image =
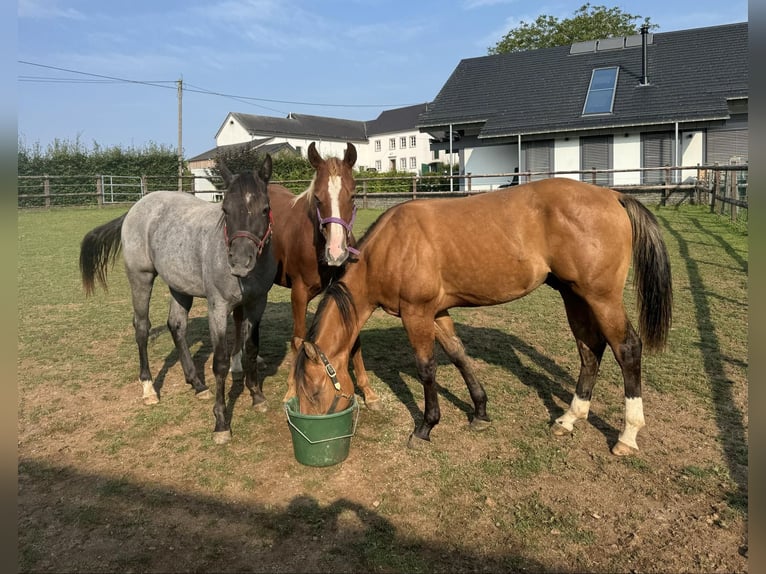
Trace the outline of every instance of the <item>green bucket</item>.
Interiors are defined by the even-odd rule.
[[[355,397],[350,406],[343,411],[327,415],[309,415],[300,413],[298,397],[291,397],[284,405],[288,423],[291,431],[294,454],[297,461],[304,465],[321,467],[337,464],[345,460],[348,456],[351,438],[355,432],[359,414],[359,408]]]

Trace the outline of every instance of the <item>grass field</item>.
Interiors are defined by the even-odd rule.
[[[410,451],[404,446],[424,406],[411,352],[399,320],[377,310],[361,334],[365,360],[384,407],[381,414],[363,410],[347,461],[321,470],[296,463],[281,402],[285,389],[290,322],[289,291],[273,287],[262,325],[261,354],[266,361],[264,389],[271,408],[265,415],[248,409],[249,398],[234,386],[233,440],[223,448],[212,443],[212,403],[197,402],[184,380],[165,322],[169,295],[159,280],[152,300],[150,356],[154,375],[162,385],[162,402],[152,409],[141,404],[128,288],[120,262],[109,274],[109,291],[84,298],[77,265],[80,240],[89,229],[123,213],[125,208],[20,211],[18,215],[18,344],[19,570],[26,572],[363,571],[367,572],[534,571],[746,572],[747,566],[748,422],[747,418],[748,236],[700,206],[655,209],[671,256],[675,297],[674,320],[667,352],[643,358],[644,400],[647,426],[639,435],[640,455],[622,460],[608,454],[623,419],[622,378],[610,353],[605,356],[588,421],[579,423],[572,438],[553,439],[547,428],[570,402],[580,363],[558,294],[545,286],[520,301],[494,307],[454,310],[451,314],[488,394],[493,427],[481,435],[466,429],[471,402],[457,371],[438,353],[442,418],[426,451]],[[204,300],[194,302],[188,341],[209,385],[214,386]],[[358,236],[380,212],[361,209],[355,224]],[[630,315],[635,318],[631,286],[624,294]]]

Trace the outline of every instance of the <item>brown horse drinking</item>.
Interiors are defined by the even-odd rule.
[[[278,184],[269,184],[268,191],[273,217],[273,253],[278,265],[275,284],[291,289],[291,299],[293,323],[292,350],[294,356],[306,333],[306,316],[308,303],[342,273],[349,257],[358,254],[352,228],[356,213],[354,198],[356,184],[352,172],[358,154],[353,144],[348,143],[343,159],[332,157],[323,160],[312,141],[308,148],[308,159],[316,171],[312,182],[304,192],[297,196],[288,189]],[[365,404],[373,410],[379,407],[379,399],[369,384],[360,348],[357,343],[352,359],[357,383],[365,396]],[[294,395],[294,384],[291,375],[285,400]],[[235,312],[235,331],[239,334],[239,315]]]
[[[625,406],[624,425],[612,452],[618,456],[637,452],[636,434],[645,425],[641,393],[641,349],[660,350],[665,346],[671,321],[672,289],[669,259],[655,217],[638,200],[615,191],[568,179],[555,178],[465,198],[418,200],[398,205],[384,213],[361,240],[358,260],[350,264],[341,281],[330,285],[319,306],[312,325],[293,365],[301,413],[322,414],[347,408],[354,390],[346,365],[363,326],[377,307],[400,317],[414,351],[418,376],[424,388],[424,419],[411,436],[410,447],[428,439],[440,416],[435,377],[434,340],[438,341],[463,376],[475,407],[471,426],[479,430],[490,425],[486,410],[487,395],[478,381],[448,312],[451,307],[499,304],[523,297],[544,283],[560,291],[582,363],[574,395],[568,410],[553,423],[552,432],[557,435],[570,434],[576,421],[587,417],[597,374],[607,343],[618,361],[624,380]],[[632,258],[641,339],[628,319],[623,302],[623,292]]]

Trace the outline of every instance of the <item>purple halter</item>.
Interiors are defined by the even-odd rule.
[[[347,231],[347,238],[352,233],[352,229],[356,214],[357,208],[355,204],[353,208],[351,221],[348,223],[341,218],[334,217],[322,218],[319,208],[317,206],[317,216],[320,229],[324,226],[330,223],[335,223],[340,225]],[[350,245],[347,245],[348,252],[357,255],[361,252]]]

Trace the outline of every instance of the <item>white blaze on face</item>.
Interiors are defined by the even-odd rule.
[[[343,256],[345,249],[346,235],[346,231],[344,227],[337,223],[328,223],[327,247],[326,247],[329,257],[334,260],[338,260]],[[330,176],[328,183],[328,190],[330,198],[331,217],[340,219],[341,217],[339,200],[341,191],[341,176]]]

